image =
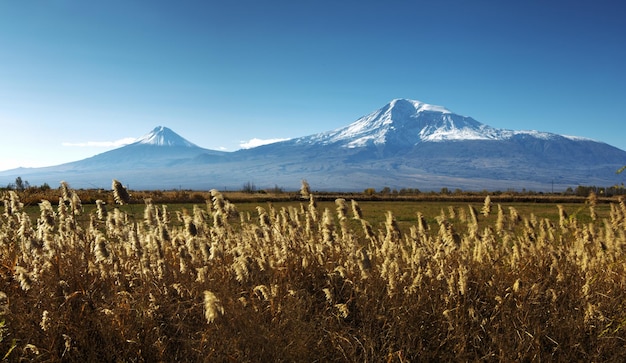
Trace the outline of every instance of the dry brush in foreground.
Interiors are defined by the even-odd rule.
[[[416,225],[402,231],[389,211],[384,225],[372,226],[363,216],[357,203],[338,199],[336,210],[318,210],[313,196],[298,207],[276,209],[269,205],[257,207],[257,214],[240,213],[216,190],[206,205],[174,213],[147,200],[141,218],[100,202],[86,224],[78,220],[83,208],[77,195],[64,184],[58,207],[42,200],[39,219],[31,220],[13,191],[4,195],[4,212],[0,218],[0,356],[11,361],[342,361],[353,362],[454,360],[521,361],[550,360],[571,361],[622,361],[626,359],[626,263],[625,254],[626,207],[623,201],[611,206],[610,218],[596,218],[591,199],[588,222],[582,222],[561,210],[559,221],[521,215],[513,208],[493,204],[487,199],[482,210],[448,208],[429,224],[418,210]],[[115,199],[124,204],[125,195],[118,184]]]

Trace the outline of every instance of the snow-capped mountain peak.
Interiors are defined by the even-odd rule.
[[[429,112],[452,113],[451,111],[446,108],[442,106],[428,104],[417,100],[403,99],[401,98],[392,100],[389,104],[382,108],[387,108],[394,111],[396,113],[400,113],[408,111],[410,113]]]
[[[428,104],[417,100],[401,99],[394,99],[383,107],[357,120],[348,126],[300,140],[303,142],[328,144],[335,143],[343,144],[343,147],[351,148],[360,147],[372,144],[377,145],[385,144],[404,145],[414,145],[420,142],[452,140],[485,139],[496,139],[498,135],[497,130],[482,124],[471,118],[458,115],[453,113],[445,107]]]
[[[296,139],[296,143],[323,144],[334,144],[346,148],[356,148],[371,145],[379,146],[410,147],[425,142],[461,141],[468,140],[505,140],[517,137],[529,136],[545,140],[564,137],[553,133],[533,131],[519,131],[495,128],[481,123],[472,118],[456,114],[444,107],[407,99],[394,99],[383,107],[359,119],[345,127],[307,137]]]
[[[174,146],[193,147],[197,147],[196,145],[190,142],[174,132],[170,129],[166,127],[162,126],[158,126],[150,132],[143,136],[138,139],[134,144],[161,146]]]

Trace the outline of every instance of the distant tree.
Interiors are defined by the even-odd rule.
[[[15,181],[15,189],[19,191],[23,191],[28,188],[30,187],[30,185],[28,181],[23,181],[21,177],[19,176],[18,176]]]
[[[245,183],[244,184],[242,188],[242,192],[251,194],[256,192],[256,186],[251,182],[249,181]]]

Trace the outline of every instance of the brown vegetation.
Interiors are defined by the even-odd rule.
[[[39,216],[31,219],[15,191],[4,194],[4,212],[0,218],[0,355],[8,360],[59,361],[429,361],[507,360],[616,361],[626,360],[626,258],[626,206],[623,200],[612,204],[606,216],[596,213],[597,197],[590,198],[585,213],[570,214],[563,206],[556,207],[556,220],[521,213],[492,196],[479,208],[450,206],[434,216],[424,216],[416,204],[415,223],[404,229],[390,210],[381,224],[372,224],[357,202],[338,198],[334,208],[319,208],[314,195],[292,207],[257,206],[255,213],[241,212],[219,192],[211,191],[206,204],[175,212],[146,198],[141,220],[113,205],[114,196],[106,192],[86,219],[79,194],[63,185],[58,207],[44,201],[39,204]],[[114,184],[119,202],[124,202],[123,187]]]

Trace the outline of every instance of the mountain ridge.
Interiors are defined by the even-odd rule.
[[[365,116],[346,126],[334,130],[294,139],[292,140],[303,143],[332,143],[346,141],[344,147],[361,147],[370,143],[379,144],[385,143],[388,135],[393,135],[394,131],[403,133],[412,132],[412,141],[419,142],[434,142],[456,140],[498,140],[509,139],[519,135],[532,135],[539,138],[565,137],[567,138],[592,140],[576,136],[568,136],[533,130],[512,130],[495,128],[479,122],[473,118],[456,114],[444,107],[424,103],[416,100],[400,99],[395,99],[383,107]]]
[[[143,189],[162,189],[186,187],[192,189],[237,188],[247,181],[261,187],[283,186],[297,189],[301,179],[307,179],[311,185],[322,190],[362,190],[367,187],[419,188],[424,190],[453,189],[511,189],[546,190],[553,187],[564,188],[579,185],[616,185],[620,180],[614,172],[626,162],[626,152],[607,144],[588,139],[536,131],[519,131],[493,128],[469,117],[456,114],[444,107],[406,99],[397,99],[343,127],[320,133],[233,152],[225,152],[202,148],[188,141],[167,127],[159,126],[133,143],[89,158],[52,167],[0,172],[0,182],[12,182],[17,175],[25,178],[33,185],[44,182],[55,183],[54,179],[66,180],[76,186],[108,186],[113,178]]]

